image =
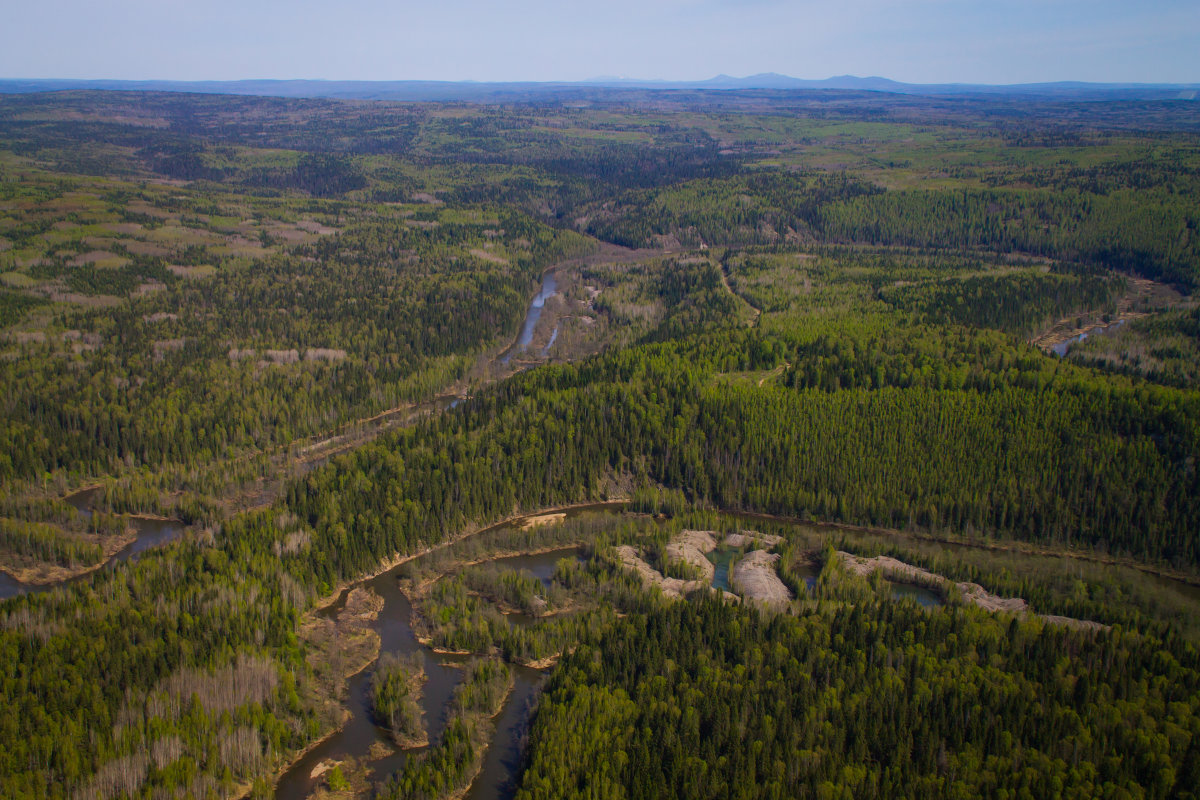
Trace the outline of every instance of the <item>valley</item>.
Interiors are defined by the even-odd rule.
[[[1200,111],[1177,98],[949,97],[842,90],[593,89],[560,95],[530,88],[495,102],[349,100],[101,90],[0,94],[0,699],[0,796],[27,798],[229,798],[900,797],[1188,797],[1200,778],[1200,350],[1194,295],[1200,283]]]

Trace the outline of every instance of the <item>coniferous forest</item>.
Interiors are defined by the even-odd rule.
[[[0,94],[0,798],[913,798],[1186,798],[1200,795],[1200,156],[1200,106],[1180,99],[942,98],[845,91],[593,90],[581,97],[529,91],[485,103],[346,101],[113,91]]]

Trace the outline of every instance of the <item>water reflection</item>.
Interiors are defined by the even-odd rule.
[[[1108,334],[1118,329],[1126,323],[1123,319],[1110,324],[1095,326],[1084,331],[1062,342],[1052,345],[1050,349],[1056,355],[1060,357],[1064,357],[1072,345],[1078,342],[1082,341],[1090,336],[1096,336]]]
[[[135,530],[136,538],[106,561],[104,566],[109,567],[119,562],[136,560],[146,550],[164,545],[178,538],[184,530],[183,524],[176,520],[135,517],[126,517],[127,521]],[[6,573],[0,572],[0,600],[26,593],[37,593],[76,582],[85,579],[90,573],[48,583],[30,584],[20,581]],[[84,519],[92,516],[92,503],[102,490],[102,487],[90,487],[71,494],[64,498]]]
[[[527,349],[532,340],[536,326],[542,313],[546,300],[557,293],[557,283],[554,271],[549,271],[544,274],[541,289],[531,303],[517,341],[501,358],[501,363],[507,366],[512,356]]]
[[[409,754],[425,748],[396,752],[384,730],[373,723],[368,690],[376,667],[374,663],[349,679],[348,707],[352,715],[344,727],[293,764],[276,784],[276,797],[282,800],[297,800],[308,797],[322,780],[310,777],[313,769],[326,759],[368,758],[374,743],[381,742],[391,754],[369,763],[368,780],[377,785],[402,768]],[[427,679],[423,687],[422,706],[431,744],[439,740],[448,721],[453,690],[461,678],[461,666],[471,657],[436,654],[418,642],[412,630],[413,608],[398,586],[403,565],[354,586],[367,586],[385,601],[375,626],[381,638],[380,653],[410,654],[416,652],[423,653]],[[514,687],[498,718],[494,736],[480,773],[467,796],[473,798],[509,798],[513,794],[523,739],[534,699],[546,675],[541,671],[512,664]],[[507,557],[491,561],[500,568],[527,572],[549,587],[559,559],[582,556],[580,548],[572,546],[538,554]],[[319,614],[325,617],[334,618],[345,606],[349,588]],[[537,619],[514,614],[509,617],[514,624],[533,624]],[[512,529],[509,522],[491,529]]]
[[[410,751],[396,750],[384,730],[376,726],[372,718],[369,693],[375,667],[373,663],[349,679],[347,706],[352,715],[340,730],[307,753],[284,773],[276,785],[276,798],[306,798],[316,789],[319,779],[310,778],[313,769],[326,759],[341,760],[350,757],[366,757],[376,741],[382,744],[389,755],[371,762],[369,778],[380,782],[402,767]],[[422,689],[423,718],[432,742],[437,742],[447,722],[452,694],[461,677],[460,665],[467,659],[462,657],[437,655],[420,644],[411,630],[412,606],[400,590],[398,579],[401,566],[357,585],[366,585],[383,599],[384,604],[375,626],[381,640],[380,653],[409,654],[423,652],[427,680]],[[324,610],[323,615],[332,616],[345,606],[346,592],[332,606]]]
[[[896,600],[912,600],[924,607],[931,608],[944,606],[944,601],[937,593],[926,587],[898,581],[889,581],[892,597]]]

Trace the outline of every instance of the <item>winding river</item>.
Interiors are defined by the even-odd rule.
[[[1082,341],[1090,336],[1099,336],[1108,334],[1117,330],[1125,324],[1125,320],[1121,319],[1110,324],[1094,326],[1070,338],[1051,346],[1050,350],[1056,355],[1064,358],[1068,351],[1074,344]]]
[[[438,742],[447,724],[453,690],[461,678],[461,666],[472,657],[438,654],[417,641],[411,626],[414,609],[398,585],[403,564],[373,578],[355,583],[343,591],[335,602],[318,612],[324,617],[334,617],[344,606],[350,590],[367,586],[385,601],[374,626],[381,638],[380,653],[423,654],[427,678],[421,699],[424,719],[431,743]],[[275,785],[278,800],[301,800],[308,797],[322,781],[311,777],[312,772],[322,761],[368,758],[374,744],[381,743],[388,755],[368,762],[368,780],[376,786],[401,768],[410,754],[426,749],[395,750],[384,730],[375,725],[370,710],[369,689],[377,661],[350,678],[347,706],[351,715],[345,725],[290,766]],[[497,719],[495,732],[479,773],[465,797],[475,800],[502,800],[513,796],[521,754],[521,747],[532,712],[532,705],[546,677],[546,672],[511,664],[514,686]],[[580,556],[578,547],[566,547],[548,553],[498,558],[491,562],[507,569],[527,571],[548,586],[559,558]],[[570,516],[598,510],[594,506],[571,510]],[[513,625],[529,624],[532,620],[509,616]],[[512,529],[514,523],[507,523],[488,530]]]
[[[557,293],[557,280],[554,270],[548,270],[543,276],[541,288],[530,304],[522,329],[515,344],[504,353],[500,360],[502,364],[508,365],[513,356],[526,350],[531,344],[536,327],[540,319],[546,300]],[[554,335],[556,338],[557,330]]]
[[[374,625],[381,638],[380,653],[423,654],[427,677],[422,696],[423,715],[431,743],[437,743],[445,730],[452,693],[461,676],[461,665],[471,657],[439,654],[418,642],[412,630],[413,607],[398,586],[403,564],[377,576],[349,585],[335,601],[317,613],[331,619],[341,611],[351,590],[365,586],[380,596],[384,605]],[[317,789],[323,779],[312,777],[313,770],[326,760],[369,759],[372,749],[389,754],[368,762],[368,781],[377,786],[401,768],[409,755],[425,749],[396,750],[384,730],[375,724],[370,711],[369,688],[377,661],[348,679],[348,721],[341,729],[303,755],[277,780],[275,797],[279,800],[301,800]],[[496,720],[496,728],[480,772],[465,796],[466,800],[505,800],[514,796],[525,738],[536,698],[548,674],[543,671],[512,664],[514,687]],[[538,554],[501,557],[489,561],[498,567],[527,572],[548,587],[560,558],[581,556],[580,548],[569,546]],[[737,551],[727,547],[710,554],[718,569],[713,584],[727,589],[730,563]],[[927,590],[895,583],[894,594],[897,598],[912,597],[924,605],[941,605],[941,599]],[[570,517],[591,513],[622,513],[625,504],[598,504],[577,507],[566,512]],[[520,614],[509,614],[512,625],[531,625],[537,620]],[[513,530],[517,522],[507,522],[486,530]],[[810,586],[816,582],[816,569],[802,575]],[[724,515],[735,520],[737,515]]]
[[[104,563],[105,567],[124,561],[136,560],[146,550],[164,545],[178,538],[184,530],[183,524],[176,520],[132,516],[126,518],[136,532],[136,538]],[[36,584],[22,582],[4,572],[0,572],[0,600],[29,592],[36,593],[72,583],[84,579],[90,572],[63,580]],[[80,515],[86,518],[91,516],[91,504],[101,489],[94,487],[75,492],[64,499],[77,510]]]

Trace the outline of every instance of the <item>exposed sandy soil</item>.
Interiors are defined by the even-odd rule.
[[[184,278],[191,278],[196,279],[209,277],[216,273],[216,268],[209,265],[192,266],[176,265],[168,265],[167,269],[177,276]]]
[[[1077,326],[1074,321],[1076,317],[1059,321],[1048,331],[1031,340],[1031,343],[1048,353],[1055,346],[1085,333],[1089,333],[1098,326],[1114,325],[1120,322],[1127,322],[1147,315],[1143,313],[1127,312],[1114,315],[1106,322],[1100,316],[1088,313],[1079,316],[1086,321],[1083,326]]]
[[[776,573],[775,564],[781,557],[777,554],[771,554],[763,550],[756,550],[749,553],[734,565],[730,578],[730,584],[741,593],[746,600],[760,604],[768,608],[777,609],[785,607],[791,601],[791,594]]]
[[[646,586],[658,586],[666,597],[680,598],[691,592],[704,589],[720,593],[727,601],[740,603],[741,599],[738,595],[711,587],[715,568],[703,554],[716,548],[717,544],[714,532],[687,530],[674,537],[666,548],[668,556],[674,560],[681,561],[699,569],[705,576],[703,580],[687,580],[666,577],[643,560],[632,546],[623,545],[616,548],[616,552],[626,567],[638,573]]]
[[[768,534],[762,534],[755,531],[747,530],[727,535],[722,543],[724,547],[738,548],[747,547],[756,543],[766,547],[773,547],[783,540],[781,536]]]
[[[939,575],[887,556],[879,556],[868,559],[839,551],[838,555],[849,572],[866,578],[881,570],[886,577],[894,578],[944,592],[954,585],[962,592],[964,600],[987,610],[1020,613],[1027,610],[1028,604],[1021,598],[1003,598],[989,593],[977,584],[964,582],[957,584]]]
[[[666,554],[671,560],[682,562],[696,569],[701,575],[704,582],[711,585],[715,571],[714,565],[704,555],[716,549],[717,543],[714,532],[693,530],[684,530],[672,539],[666,547]]]
[[[953,585],[960,591],[964,600],[990,612],[1012,613],[1022,617],[1035,616],[1049,624],[1063,625],[1082,630],[1106,630],[1110,627],[1097,622],[1054,615],[1033,614],[1027,602],[1021,598],[1007,598],[992,594],[978,584],[970,582],[954,582],[942,576],[887,556],[879,556],[868,559],[839,551],[838,555],[847,569],[857,575],[868,577],[877,570],[882,571],[885,576],[896,578],[944,592]]]
[[[665,577],[641,558],[633,547],[628,545],[621,545],[616,548],[616,552],[626,567],[632,569],[640,575],[645,585],[650,586],[658,586],[665,596],[679,599],[694,590],[711,588],[710,584],[703,581],[686,581],[681,579]]]
[[[548,513],[527,517],[520,522],[520,529],[527,529],[550,525],[554,525],[563,522],[566,518],[566,513]]]
[[[561,654],[554,654],[541,659],[523,661],[517,658],[514,662],[523,666],[534,669],[543,670],[548,669],[556,665],[561,658]]]
[[[666,555],[672,562],[682,562],[697,570],[704,577],[694,580],[667,577],[643,560],[634,547],[627,545],[617,547],[616,552],[625,566],[639,574],[646,586],[658,586],[666,597],[680,598],[695,590],[706,589],[719,593],[730,602],[753,601],[772,608],[783,607],[791,598],[790,593],[777,576],[773,565],[779,557],[760,550],[751,553],[734,567],[730,582],[742,595],[718,589],[712,586],[716,566],[705,556],[719,546],[740,547],[753,542],[773,546],[781,541],[781,537],[749,531],[731,534],[718,544],[718,533],[714,531],[684,530],[672,538],[665,548]]]
[[[78,534],[70,537],[94,543],[102,546],[103,556],[100,562],[90,565],[69,567],[41,562],[0,565],[0,570],[25,584],[38,585],[57,583],[92,572],[102,567],[118,552],[137,539],[136,530],[130,526],[119,534],[107,536],[98,536],[90,534]]]
[[[1119,321],[1128,321],[1147,315],[1146,308],[1166,307],[1171,308],[1180,304],[1184,299],[1182,295],[1167,285],[1141,278],[1128,278],[1128,292],[1116,301],[1116,312],[1106,320],[1102,311],[1084,311],[1059,320],[1047,330],[1032,339],[1031,343],[1047,352],[1054,346],[1082,334],[1099,325],[1112,325]],[[1082,320],[1083,326],[1076,324]]]
[[[492,263],[503,264],[507,264],[509,263],[507,259],[494,253],[489,252],[480,248],[472,248],[469,252],[476,257]]]

